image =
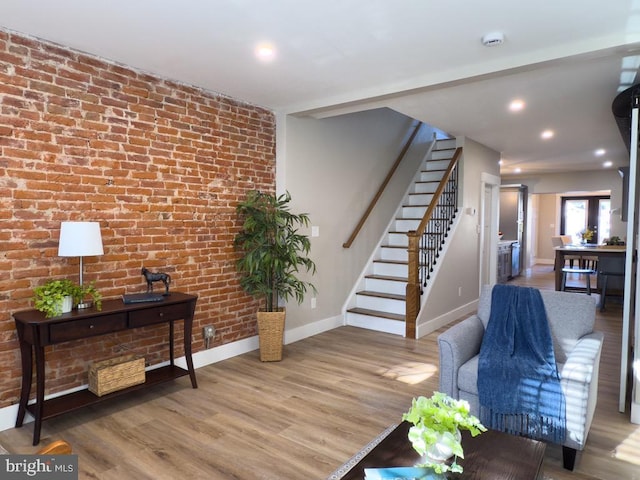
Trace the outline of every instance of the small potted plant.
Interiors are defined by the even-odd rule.
[[[66,279],[51,280],[40,286],[34,288],[34,305],[36,309],[44,313],[47,318],[55,317],[71,311],[74,305],[83,301],[85,297],[91,296],[97,309],[101,310],[101,295],[95,288],[93,283],[85,285],[81,287],[70,280]]]
[[[403,415],[402,419],[413,424],[409,431],[408,437],[415,451],[423,457],[420,466],[430,467],[439,474],[449,471],[459,473],[463,471],[463,467],[457,464],[457,457],[464,458],[460,430],[468,430],[474,437],[487,430],[476,417],[470,414],[468,401],[456,400],[441,392],[435,392],[430,398],[421,396],[413,399],[411,409]],[[451,466],[444,462],[454,455],[454,459]]]
[[[237,212],[243,221],[241,230],[235,238],[235,248],[242,253],[236,264],[238,271],[241,275],[240,284],[248,294],[264,298],[264,308],[257,313],[260,348],[260,357],[262,361],[277,361],[281,360],[285,315],[284,310],[280,308],[278,303],[280,298],[286,302],[290,297],[294,297],[298,303],[302,302],[308,289],[317,291],[312,284],[299,279],[297,275],[302,270],[315,273],[315,264],[307,255],[310,249],[310,242],[308,237],[299,233],[297,227],[309,225],[309,218],[307,214],[295,214],[289,211],[290,193],[279,195],[257,191],[249,191],[245,200],[237,204]]]
[[[607,239],[605,239],[604,243],[609,246],[624,246],[625,244],[623,240],[618,236],[612,236],[611,238]]]

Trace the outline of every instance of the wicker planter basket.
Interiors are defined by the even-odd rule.
[[[260,360],[264,362],[275,361],[280,361],[282,358],[284,329],[285,321],[285,309],[280,309],[279,311],[271,312],[259,311],[257,315],[259,338],[260,356]]]
[[[145,358],[135,355],[126,355],[124,356],[92,363],[89,369],[89,390],[97,396],[102,396],[132,386],[145,383]]]

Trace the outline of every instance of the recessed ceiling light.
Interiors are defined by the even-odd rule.
[[[516,167],[514,170],[515,173],[521,173],[521,171],[522,171],[520,167]]]
[[[519,99],[514,99],[509,105],[509,110],[513,112],[517,112],[523,110],[525,106],[525,102],[524,101]]]
[[[603,167],[608,168],[612,166],[613,164],[613,162],[609,160],[603,163]]]
[[[603,156],[606,152],[606,150],[601,148],[594,151],[594,154],[597,156]]]
[[[549,139],[553,137],[554,135],[554,134],[553,130],[544,130],[541,134],[541,138],[544,139]]]
[[[272,44],[266,43],[262,43],[257,46],[255,50],[255,54],[258,59],[262,61],[270,61],[274,59],[276,54],[275,48]]]

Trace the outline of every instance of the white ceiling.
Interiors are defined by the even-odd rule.
[[[623,58],[640,54],[640,0],[537,0],[526,3],[512,0],[207,0],[1,0],[0,5],[0,26],[68,46],[175,80],[182,81],[280,112],[321,117],[383,106],[390,107],[455,135],[464,135],[503,153],[503,174],[507,175],[518,165],[524,173],[600,169],[604,160],[592,154],[596,148],[605,148],[615,168],[628,162],[628,156],[610,109],[618,90]],[[257,61],[253,52],[260,42],[270,42],[278,52],[271,62]],[[505,33],[503,45],[489,48],[482,45],[481,36],[496,30]],[[517,97],[527,102],[525,110],[515,115],[507,111],[508,101]],[[541,141],[540,132],[549,127],[556,132],[554,139]]]

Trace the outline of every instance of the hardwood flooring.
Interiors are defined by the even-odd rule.
[[[414,396],[431,394],[438,386],[438,366],[437,333],[415,340],[349,327],[342,327],[286,346],[283,361],[274,363],[261,363],[256,351],[196,370],[200,388],[192,390],[187,377],[134,395],[117,399],[44,422],[42,432],[43,442],[63,438],[70,442],[79,457],[80,479],[222,479],[305,480],[325,478],[391,424],[399,422]],[[597,328],[605,332],[606,338],[600,372],[600,385],[598,406],[585,451],[578,457],[576,471],[570,472],[561,469],[561,448],[549,444],[545,458],[545,478],[559,480],[640,479],[640,426],[630,424],[627,415],[617,412],[621,307],[612,301],[603,314],[598,313]],[[0,442],[13,452],[30,453],[37,449],[31,445],[32,423],[21,428],[0,432]],[[554,288],[551,267],[538,267],[531,278],[520,277],[516,282],[544,288]]]

